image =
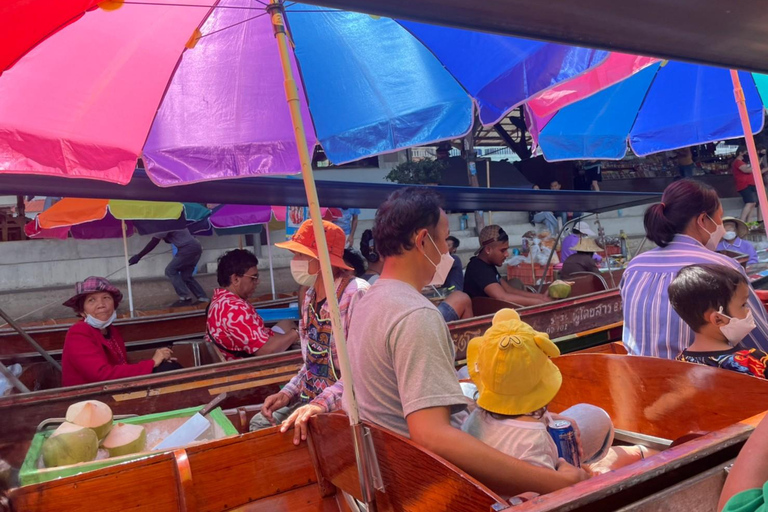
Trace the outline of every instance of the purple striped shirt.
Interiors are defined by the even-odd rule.
[[[746,276],[745,271],[735,260],[709,250],[693,238],[678,234],[667,247],[653,249],[634,258],[625,272],[620,286],[623,303],[624,324],[623,341],[630,354],[674,359],[693,342],[694,332],[684,323],[670,305],[667,288],[681,268],[688,265],[706,263],[726,265],[738,270]],[[768,349],[768,316],[761,302],[750,287],[749,303],[757,326],[741,343],[748,348]]]

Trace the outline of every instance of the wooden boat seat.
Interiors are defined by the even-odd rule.
[[[45,511],[50,510],[119,512],[125,510],[155,512],[195,511],[199,512],[233,510],[264,511],[270,510],[313,511],[339,510],[335,497],[322,495],[307,444],[296,446],[292,442],[293,432],[281,434],[276,427],[261,431],[211,442],[74,476],[15,489],[10,492],[11,511]],[[227,477],[221,477],[225,469]]]
[[[213,364],[224,361],[223,357],[218,351],[214,350],[216,346],[202,340],[191,340],[174,343],[172,344],[173,355],[184,368],[190,368]],[[128,351],[128,361],[132,363],[151,358],[156,349],[150,348],[151,349],[132,350]]]
[[[448,462],[420,447],[406,438],[370,423],[363,422],[370,432],[376,452],[378,465],[384,486],[383,491],[376,489],[375,498],[378,511],[466,510],[489,510],[493,504],[505,504],[504,500],[483,485]],[[342,414],[325,414],[314,417],[310,422],[310,443],[316,457],[321,488],[331,489],[335,487],[363,502],[356,463],[353,439],[347,416]]]
[[[48,362],[37,362],[24,366],[24,367],[19,379],[30,391],[35,391],[54,388],[61,387],[61,371]],[[15,388],[13,388],[12,394],[21,393]]]
[[[474,297],[472,300],[472,310],[475,316],[481,316],[493,314],[504,308],[519,309],[524,306],[510,302],[498,299],[487,297]]]
[[[715,511],[727,476],[726,467],[734,461],[729,461],[724,464],[712,468],[702,473],[649,496],[639,501],[621,508],[616,512],[662,512]]]
[[[564,377],[560,391],[549,407],[558,412],[578,403],[589,403],[604,408],[612,418],[616,428],[672,440],[697,431],[710,432],[718,430],[760,413],[766,408],[765,396],[768,391],[768,381],[721,369],[657,358],[601,354],[570,354],[553,359]],[[740,403],[738,408],[732,407],[732,403]],[[603,383],[596,387],[595,382]]]

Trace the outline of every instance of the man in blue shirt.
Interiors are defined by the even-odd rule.
[[[347,237],[346,247],[354,247],[354,239],[358,221],[358,217],[361,213],[360,209],[351,209],[340,209],[342,213],[342,216],[334,221],[335,224],[344,230],[344,232]]]

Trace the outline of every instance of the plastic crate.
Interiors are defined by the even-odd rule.
[[[106,467],[125,462],[157,454],[164,451],[149,451],[118,457],[100,459],[88,462],[51,468],[41,467],[42,447],[44,441],[52,434],[54,430],[47,430],[35,434],[19,473],[19,479],[22,485],[27,485],[44,482]],[[146,424],[163,422],[170,432],[204,407],[196,407],[117,420],[115,422],[131,424]],[[202,434],[196,442],[221,438],[238,434],[235,427],[223,413],[220,408],[216,408],[206,416],[212,427]]]
[[[551,264],[544,276],[544,266],[539,264],[523,263],[517,266],[507,266],[507,280],[518,279],[524,284],[530,286],[538,285],[541,279],[546,283],[554,281],[554,268]]]

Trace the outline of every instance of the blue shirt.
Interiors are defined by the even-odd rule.
[[[711,251],[689,236],[678,234],[667,247],[654,249],[639,255],[630,262],[620,284],[624,318],[623,343],[630,354],[674,359],[693,342],[694,333],[669,304],[668,287],[681,268],[693,264],[720,264],[737,270],[746,277],[744,269],[734,260],[724,255]],[[747,348],[768,349],[768,317],[762,303],[750,287],[749,305],[757,327],[741,342]]]
[[[717,246],[717,251],[726,250],[736,252],[748,255],[749,257],[747,264],[750,265],[758,263],[758,258],[757,253],[754,247],[751,243],[737,237],[731,243],[723,239]]]
[[[360,209],[341,209],[342,217],[341,217],[333,221],[338,226],[343,229],[345,234],[348,235],[351,233],[351,227],[353,216],[357,216],[360,215],[361,211]]]

